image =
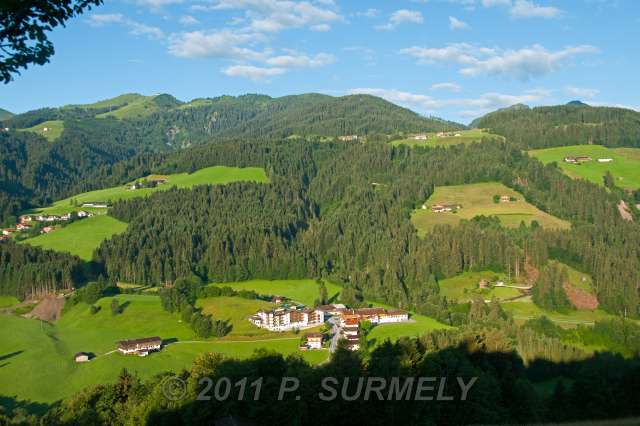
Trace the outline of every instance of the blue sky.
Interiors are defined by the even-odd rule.
[[[106,0],[104,5],[74,19],[50,34],[57,51],[50,64],[29,68],[9,84],[0,86],[0,107],[19,113],[39,107],[91,102],[131,91],[144,94],[169,93],[182,100],[228,94],[260,93],[276,96],[312,92],[331,94],[372,93],[421,113],[466,122],[489,111],[520,102],[532,105],[558,104],[578,99],[594,105],[614,105],[640,109],[638,95],[640,60],[637,42],[640,38],[640,2],[633,0],[389,0],[383,1],[341,0]]]

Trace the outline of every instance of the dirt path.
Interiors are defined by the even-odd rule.
[[[633,220],[633,217],[629,210],[628,206],[624,200],[621,200],[619,204],[618,205],[618,209],[621,216],[624,220],[631,221]]]
[[[60,317],[65,301],[65,297],[46,296],[33,310],[25,315],[25,317],[33,318],[34,317],[44,321],[51,322],[57,321]]]

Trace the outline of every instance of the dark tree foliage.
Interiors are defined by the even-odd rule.
[[[12,295],[20,299],[26,298],[31,296],[46,295],[61,289],[69,289],[75,286],[78,282],[82,282],[80,270],[82,261],[78,258],[68,254],[45,250],[25,245],[20,245],[4,240],[0,245],[0,294]]]
[[[47,37],[47,33],[60,25],[64,26],[66,21],[92,7],[102,4],[102,0],[4,0],[0,6],[0,78],[5,83],[9,83],[21,68],[26,68],[31,64],[43,65],[48,62],[50,58],[54,53],[54,47]]]
[[[640,113],[628,109],[604,107],[592,107],[582,104],[571,104],[567,105],[530,108],[526,107],[508,108],[496,111],[474,121],[473,126],[480,128],[489,128],[492,132],[505,136],[509,141],[526,149],[593,143],[612,147],[627,146],[640,146]]]

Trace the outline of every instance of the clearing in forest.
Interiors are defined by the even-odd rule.
[[[114,235],[124,232],[127,228],[127,224],[104,214],[91,217],[82,219],[65,226],[55,229],[49,233],[40,235],[36,237],[20,241],[21,243],[62,252],[67,252],[77,256],[87,261],[91,260],[95,249],[105,240],[110,238]]]
[[[163,176],[153,175],[142,178],[124,185],[82,193],[56,202],[51,206],[36,210],[35,212],[51,214],[63,214],[70,211],[86,210],[98,213],[105,210],[88,207],[82,207],[82,203],[93,202],[114,202],[120,200],[135,198],[149,195],[157,191],[167,190],[175,186],[179,188],[190,188],[197,185],[204,185],[225,184],[233,182],[244,181],[263,183],[268,183],[269,180],[263,168],[253,167],[240,168],[238,167],[215,166],[201,169],[191,174],[185,173],[172,174]],[[152,179],[161,182],[154,187],[144,187],[136,189],[130,189],[137,181],[151,181]]]
[[[413,147],[444,147],[461,144],[468,144],[482,141],[483,139],[496,140],[505,140],[502,136],[492,134],[483,129],[473,129],[471,130],[463,130],[448,132],[444,132],[418,133],[407,137],[403,139],[396,140],[391,142],[394,146],[401,145],[405,145]]]
[[[419,235],[423,236],[437,225],[457,225],[463,218],[468,220],[480,215],[497,217],[504,227],[518,227],[522,221],[528,225],[535,220],[544,228],[557,229],[570,229],[570,223],[542,211],[525,201],[523,195],[497,182],[489,182],[463,185],[437,187],[432,195],[425,203],[424,207],[414,211],[411,218],[412,222],[417,229]],[[451,211],[434,212],[434,206],[461,206]],[[507,198],[503,201],[495,200],[495,196]]]
[[[565,174],[575,179],[584,179],[604,187],[604,177],[607,171],[613,175],[616,187],[635,190],[640,188],[640,148],[609,148],[598,145],[575,145],[528,151],[530,155],[538,159],[545,164],[555,161]],[[587,157],[584,161],[568,162],[564,159]]]
[[[33,132],[38,134],[46,138],[50,142],[54,141],[60,137],[64,129],[64,122],[61,120],[49,120],[51,121],[46,121],[29,128],[22,129],[18,129],[18,131],[24,131]]]

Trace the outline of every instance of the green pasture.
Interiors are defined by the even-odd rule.
[[[46,138],[48,141],[52,142],[60,137],[64,129],[64,122],[61,120],[49,120],[51,121],[46,121],[29,128],[19,129],[19,131],[27,131],[36,133]]]
[[[425,140],[416,140],[409,138],[391,141],[391,144],[395,146],[401,145],[405,145],[413,147],[421,146],[424,147],[444,147],[461,144],[468,144],[482,141],[483,139],[498,140],[504,140],[503,136],[492,134],[482,129],[474,129],[470,130],[465,130],[449,132],[455,134],[452,136],[437,137],[437,133],[425,133],[429,139]],[[459,134],[459,136],[454,135]]]
[[[536,220],[543,228],[560,229],[567,229],[571,226],[569,222],[562,220],[542,211],[525,201],[523,195],[497,182],[489,182],[464,185],[437,187],[431,197],[425,203],[428,209],[418,209],[413,212],[411,219],[418,232],[422,237],[437,225],[457,225],[461,219],[469,219],[481,215],[498,217],[503,225],[509,227],[518,227],[523,220],[527,225]],[[435,204],[459,204],[463,207],[457,212],[451,212],[435,213],[431,211],[430,206]],[[516,198],[516,201],[507,203],[494,203],[493,195],[507,195]]]
[[[507,287],[496,287],[482,290],[478,288],[478,284],[481,279],[484,279],[494,283],[496,279],[504,281],[508,285],[514,284],[502,274],[491,271],[483,271],[479,272],[467,272],[450,278],[444,279],[439,282],[440,294],[447,297],[448,300],[456,300],[459,302],[465,302],[473,300],[478,294],[485,300],[491,300],[494,296],[500,300],[516,297],[522,294],[518,289]]]
[[[127,224],[109,216],[105,215],[100,215],[78,220],[66,226],[61,226],[49,233],[40,235],[36,237],[27,239],[20,242],[45,249],[49,249],[57,251],[66,252],[76,255],[85,260],[91,260],[95,249],[105,240],[110,238],[114,235],[124,232],[127,228]]]
[[[214,338],[206,340],[197,339],[188,325],[182,323],[178,315],[163,311],[158,296],[122,295],[114,297],[125,306],[121,314],[113,316],[110,309],[111,297],[101,299],[95,304],[101,307],[99,313],[91,314],[88,305],[80,304],[65,310],[60,320],[53,324],[11,315],[0,315],[0,395],[41,403],[50,403],[69,396],[85,387],[115,380],[122,369],[126,368],[142,377],[150,377],[163,371],[177,371],[190,367],[192,362],[200,353],[217,352],[229,357],[242,358],[250,357],[256,349],[264,348],[284,354],[299,354],[310,363],[317,364],[328,358],[328,351],[299,352],[298,348],[300,336],[279,337],[269,340],[222,340]],[[159,352],[146,357],[124,356],[114,351],[118,340],[153,336],[157,336],[170,343]],[[79,364],[73,361],[73,355],[80,351],[93,353],[96,357],[91,362]]]
[[[635,190],[640,188],[640,148],[618,148],[612,149],[597,145],[575,145],[529,151],[529,154],[546,164],[556,162],[566,175],[578,179],[584,179],[604,187],[604,177],[607,171],[613,175],[616,185],[622,188]],[[589,156],[594,160],[578,164],[564,163],[564,158],[568,156]],[[597,158],[612,158],[613,162],[605,163],[597,162]]]
[[[4,296],[0,295],[0,308],[4,308],[9,307],[15,305],[19,303],[18,299],[12,296]]]
[[[228,286],[238,291],[243,290],[253,290],[259,294],[284,296],[307,306],[313,306],[314,302],[319,296],[319,291],[315,280],[311,279],[289,280],[266,280],[257,279],[248,281],[216,283],[209,285]],[[337,302],[341,288],[335,284],[325,280],[325,286],[326,286],[330,302]]]
[[[114,187],[79,194],[59,201],[50,206],[34,211],[51,214],[61,214],[71,211],[84,210],[105,212],[103,209],[82,208],[81,204],[86,202],[105,201],[112,202],[146,196],[158,191],[167,190],[174,186],[181,188],[190,188],[197,185],[225,184],[240,181],[248,181],[264,183],[270,182],[263,168],[254,167],[242,168],[222,166],[214,166],[198,170],[191,174],[183,173],[161,176],[167,179],[166,183],[158,185],[154,188],[143,188],[134,190],[128,189],[134,182]],[[74,206],[74,200],[79,206]]]

